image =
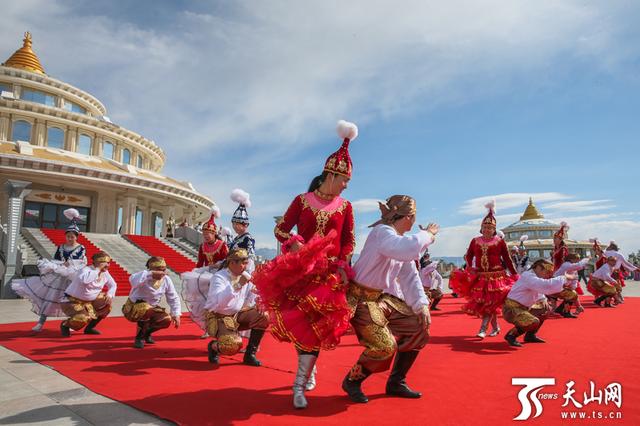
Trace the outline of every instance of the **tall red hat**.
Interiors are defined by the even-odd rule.
[[[358,135],[358,129],[355,124],[342,120],[340,120],[337,125],[337,131],[340,138],[343,139],[343,143],[339,149],[328,157],[325,163],[324,170],[331,173],[338,174],[351,178],[352,172],[352,161],[348,150],[350,142],[354,140]]]
[[[206,231],[216,233],[217,231],[217,226],[215,222],[215,219],[220,217],[220,209],[216,206],[215,205],[212,209],[210,217],[208,221],[204,224],[202,228],[202,232]]]
[[[495,208],[496,204],[495,200],[492,200],[486,204],[485,203],[485,207],[489,210],[487,214],[482,221],[482,225],[486,224],[491,225],[495,227],[497,226],[497,224],[495,216]]]
[[[562,223],[561,221],[560,228],[554,233],[554,237],[557,237],[562,239],[566,238],[569,227],[567,223],[563,221]]]

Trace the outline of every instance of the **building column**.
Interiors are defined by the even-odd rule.
[[[137,198],[132,196],[128,196],[124,198],[123,209],[122,230],[122,234],[135,234],[135,224],[137,204]]]
[[[32,139],[31,144],[42,147],[45,146],[46,132],[46,123],[40,120],[36,120],[32,127]]]
[[[78,138],[78,133],[77,129],[72,129],[68,128],[66,132],[66,136],[65,149],[68,151],[75,152],[77,151],[76,146],[77,148]]]
[[[10,122],[9,117],[2,116],[1,118],[0,116],[0,140],[7,141],[10,139],[9,130],[9,124]]]
[[[2,278],[2,287],[0,290],[0,298],[15,298],[16,296],[10,287],[10,281],[15,274],[17,253],[17,239],[20,231],[23,214],[24,198],[32,191],[28,188],[31,182],[8,179],[3,186],[8,198],[7,209],[4,215],[7,221],[6,228],[6,232],[1,249],[5,256],[5,266],[4,275]]]

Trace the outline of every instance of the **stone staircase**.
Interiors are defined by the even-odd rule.
[[[189,258],[195,262],[197,262],[197,258],[198,248],[193,246],[190,242],[181,238],[158,238],[164,242],[176,251]]]
[[[128,272],[131,274],[145,269],[149,255],[127,240],[118,234],[109,234],[83,233],[90,241],[100,248],[105,251]],[[179,275],[169,269],[169,275],[179,292],[181,289],[181,281]]]
[[[23,244],[27,247],[29,264],[36,264],[39,259],[44,258],[52,259],[58,246],[51,242],[51,241],[39,228],[22,228],[18,238],[18,244]]]

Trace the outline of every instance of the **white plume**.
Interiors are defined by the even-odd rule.
[[[214,218],[220,218],[221,214],[221,212],[218,206],[213,206],[210,214],[214,216]]]
[[[243,190],[237,188],[232,191],[230,196],[231,200],[239,204],[241,204],[248,208],[251,208],[250,194]]]
[[[487,203],[485,204],[485,208],[486,208],[494,212],[495,213],[496,206],[496,202],[494,198]]]
[[[356,124],[343,120],[339,120],[337,124],[337,133],[341,139],[348,139],[352,141],[356,139],[358,135],[358,129]]]
[[[220,232],[221,235],[227,237],[232,235],[232,231],[230,228],[226,227],[222,227],[222,228]]]
[[[614,244],[612,245],[617,245],[615,241],[616,240],[611,240],[609,244],[611,245]]]
[[[520,237],[520,241],[523,242],[524,242],[528,240],[528,235],[523,235]]]
[[[504,239],[505,236],[504,231],[503,233],[500,229],[499,231],[498,229],[497,234],[501,239]]]
[[[71,220],[80,218],[80,214],[78,210],[74,208],[70,208],[63,211],[64,216],[68,219]]]

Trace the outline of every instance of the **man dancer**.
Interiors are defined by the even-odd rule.
[[[249,260],[249,255],[245,249],[235,249],[230,252],[221,269],[212,277],[205,307],[207,311],[206,321],[208,334],[213,340],[208,344],[209,362],[218,366],[220,354],[228,356],[237,354],[242,347],[242,339],[239,334],[240,330],[251,330],[248,344],[244,356],[243,363],[252,366],[260,366],[261,362],[255,356],[260,342],[268,325],[268,320],[266,315],[256,309],[254,287],[250,282],[251,277],[246,271]]]
[[[407,385],[405,379],[419,352],[428,343],[430,318],[428,307],[429,301],[425,294],[415,263],[427,246],[433,242],[439,229],[439,225],[431,224],[414,235],[405,236],[415,223],[416,203],[411,197],[404,195],[395,195],[380,204],[382,218],[374,224],[358,260],[354,266],[355,277],[348,290],[347,300],[354,308],[354,315],[351,322],[360,342],[365,348],[358,360],[343,380],[342,388],[354,402],[365,403],[369,401],[361,389],[361,384],[372,373],[383,372],[390,367],[394,354],[396,358],[386,386],[387,395],[409,398],[420,398],[421,394],[410,389]]]
[[[615,298],[618,293],[621,289],[619,282],[613,277],[618,260],[616,256],[611,255],[606,257],[606,262],[593,273],[587,287],[590,292],[596,297],[594,303],[602,308],[601,302],[605,301],[605,307],[612,307],[611,303],[611,299]]]
[[[67,288],[60,303],[63,312],[70,317],[61,323],[61,333],[63,337],[69,337],[71,328],[76,331],[86,327],[83,333],[94,335],[102,334],[94,327],[110,313],[112,301],[117,289],[117,285],[108,271],[110,258],[106,253],[99,251],[92,256],[92,265],[82,269]],[[106,285],[108,289],[107,293],[102,293],[102,289]]]
[[[444,291],[443,279],[437,270],[438,262],[429,260],[429,254],[427,253],[420,259],[420,270],[419,272],[422,284],[427,295],[431,301],[430,310],[440,310],[437,306],[443,297]]]
[[[578,275],[566,273],[561,276],[553,278],[554,270],[554,265],[551,261],[544,259],[538,259],[532,266],[530,270],[523,273],[512,287],[508,294],[503,307],[503,318],[514,326],[505,336],[505,340],[512,346],[519,347],[523,345],[515,339],[525,333],[524,343],[544,343],[544,340],[535,335],[551,310],[544,294],[559,293],[568,285],[568,281],[575,281]]]

